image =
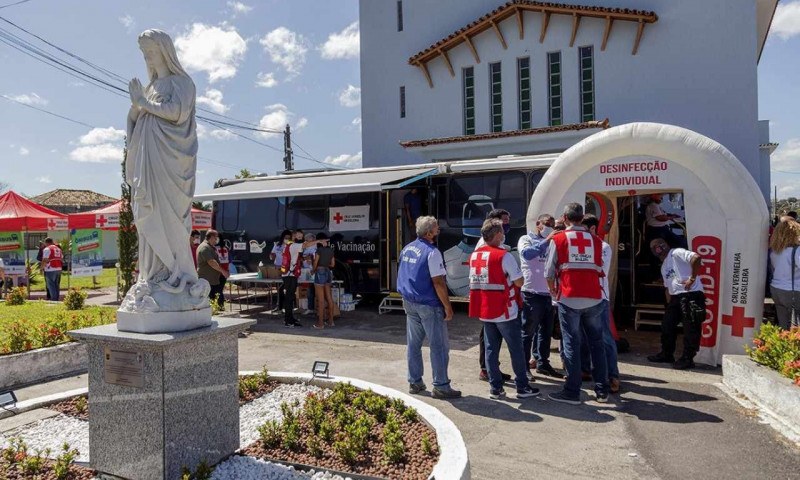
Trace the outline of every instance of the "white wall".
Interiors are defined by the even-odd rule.
[[[658,14],[659,22],[647,26],[637,56],[630,55],[637,27],[632,22],[615,22],[605,53],[600,51],[605,23],[599,19],[583,19],[574,47],[570,49],[571,17],[552,16],[544,45],[539,43],[541,15],[525,12],[525,39],[520,41],[514,16],[499,24],[509,48],[505,51],[491,28],[473,39],[482,63],[476,64],[466,43],[448,52],[457,76],[451,77],[441,57],[428,64],[435,88],[431,89],[420,70],[407,64],[409,57],[503,4],[503,0],[403,0],[404,31],[397,32],[396,1],[360,0],[363,166],[369,167],[420,162],[420,157],[401,148],[397,141],[462,135],[461,68],[475,66],[476,94],[476,134],[489,132],[489,63],[502,60],[504,116],[504,130],[518,129],[516,58],[530,55],[533,80],[533,128],[548,125],[546,52],[560,50],[562,54],[564,123],[579,123],[578,46],[595,46],[595,83],[596,119],[609,118],[612,125],[641,121],[661,122],[685,127],[711,137],[732,151],[752,174],[766,196],[769,189],[768,169],[761,169],[758,125],[756,0],[580,0],[579,4],[652,10]],[[406,86],[406,118],[399,117],[399,86]]]

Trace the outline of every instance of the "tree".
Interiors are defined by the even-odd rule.
[[[201,202],[197,201],[199,202],[193,202],[192,204],[192,208],[209,212],[212,211],[211,204],[207,202]]]
[[[240,170],[239,174],[236,174],[235,177],[237,179],[241,179],[252,178],[256,175],[254,175],[247,169],[245,168]]]
[[[126,176],[127,142],[123,153],[122,170],[122,203],[120,208],[118,244],[119,250],[119,263],[121,272],[119,289],[124,297],[133,284],[133,276],[135,269],[136,259],[138,252],[138,241],[137,234],[134,223],[131,202],[131,187],[128,185]]]

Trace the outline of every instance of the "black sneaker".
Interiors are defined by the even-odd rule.
[[[492,399],[500,399],[505,397],[506,393],[504,389],[502,388],[496,390],[494,389],[490,389],[490,393],[489,397]]]
[[[564,375],[555,370],[551,365],[547,364],[545,365],[541,365],[537,367],[536,372],[541,375],[553,378],[559,379],[563,379]]]
[[[599,392],[597,393],[596,394],[596,401],[599,403],[607,403],[609,397],[607,392]]]
[[[564,403],[572,405],[580,405],[581,403],[580,398],[576,399],[569,396],[562,390],[557,392],[550,393],[548,396],[549,399],[557,402]]]
[[[673,368],[677,370],[684,370],[694,368],[695,364],[692,359],[684,357],[680,358],[680,359],[673,363]]]
[[[501,371],[501,375],[503,382],[507,382],[511,380],[511,378],[512,378],[510,374],[502,373]]]
[[[462,395],[461,391],[456,390],[448,386],[444,388],[434,387],[432,391],[432,397],[438,399],[449,399],[460,398]]]
[[[418,394],[426,390],[426,385],[422,382],[418,383],[413,383],[409,384],[409,393],[414,394]]]
[[[662,352],[647,357],[648,361],[655,363],[673,363],[676,361],[672,355],[666,355]]]
[[[517,390],[516,399],[523,399],[528,398],[535,397],[540,395],[540,390],[534,387],[528,386],[521,390],[519,389]]]

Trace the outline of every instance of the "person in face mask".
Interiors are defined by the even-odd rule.
[[[292,232],[289,230],[284,230],[281,234],[280,238],[275,242],[270,254],[270,258],[276,267],[281,268],[283,263],[283,257],[284,249],[291,243],[292,237]],[[283,312],[283,308],[285,297],[285,289],[282,283],[278,288],[278,306],[270,313],[279,313]]]
[[[200,232],[197,230],[192,230],[190,234],[190,246],[192,253],[192,257],[195,264],[195,268],[197,268],[197,261],[196,254],[198,247],[201,243],[200,236]]]
[[[206,232],[205,241],[200,244],[197,251],[198,277],[208,281],[211,287],[209,297],[223,303],[223,285],[220,280],[223,278],[227,279],[229,275],[228,271],[224,270],[219,263],[219,257],[215,247],[219,241],[219,235],[217,231],[210,229]]]
[[[494,219],[502,222],[503,235],[500,247],[510,252],[511,247],[505,244],[505,236],[510,230],[510,213],[506,210],[497,208],[490,211],[486,216],[486,220],[490,220]],[[485,381],[489,381],[488,373],[486,368],[485,355],[484,328],[482,327],[479,337],[479,360],[480,368],[479,379]],[[475,250],[487,245],[482,237],[476,245]],[[510,374],[502,373],[503,381],[509,381],[511,378]],[[499,340],[502,342],[502,338]]]
[[[534,231],[522,236],[518,244],[524,283],[521,288],[523,301],[522,314],[523,344],[529,379],[534,378],[529,369],[536,368],[536,373],[555,378],[563,378],[562,374],[556,371],[549,363],[550,347],[554,327],[555,315],[552,299],[544,274],[549,245],[555,232],[555,220],[551,214],[542,214],[538,217]]]

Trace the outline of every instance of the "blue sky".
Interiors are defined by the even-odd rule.
[[[360,100],[358,46],[358,0],[128,1],[74,0],[30,0],[26,3],[0,9],[0,15],[60,46],[126,78],[147,76],[135,37],[147,27],[167,30],[176,42],[181,60],[196,82],[200,106],[240,120],[280,130],[286,122],[292,125],[295,141],[313,158],[347,167],[360,164]],[[121,137],[129,102],[69,76],[0,44],[0,61],[3,65],[0,77],[0,94],[70,117],[97,128],[75,125],[0,98],[0,180],[19,192],[34,195],[55,188],[86,188],[119,197]],[[800,0],[782,1],[759,67],[760,118],[772,120],[772,140],[781,144],[773,157],[773,169],[798,174],[773,172],[773,183],[779,187],[779,196],[800,196],[800,18]],[[241,168],[270,173],[283,169],[282,153],[236,137],[227,132],[204,125],[200,127],[198,191],[208,190],[217,178],[231,177]],[[253,137],[281,151],[283,142],[280,136]],[[297,157],[296,168],[312,168],[317,164]],[[0,21],[0,27],[21,36],[25,35]],[[1,6],[14,1],[0,0]]]

